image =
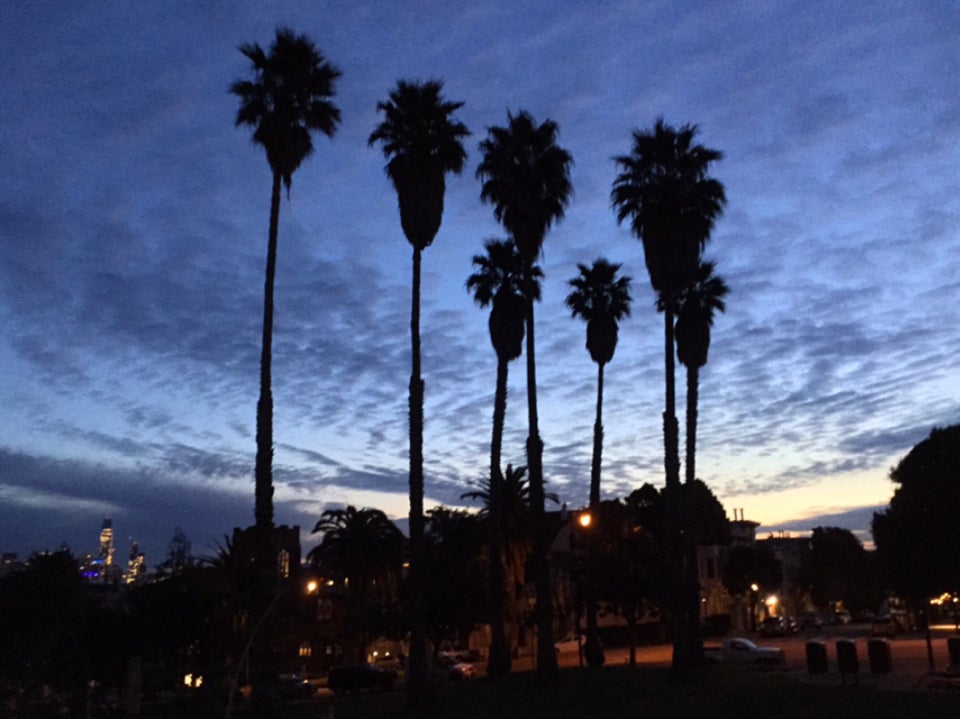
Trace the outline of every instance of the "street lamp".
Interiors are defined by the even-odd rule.
[[[750,617],[751,631],[756,632],[756,615],[757,595],[759,588],[755,582],[750,585],[751,593]]]

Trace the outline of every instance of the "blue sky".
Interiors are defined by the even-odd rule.
[[[441,79],[470,131],[466,172],[449,180],[443,227],[424,257],[422,304],[427,500],[451,505],[487,472],[495,367],[482,312],[463,286],[485,238],[504,235],[479,197],[477,142],[519,108],[560,124],[559,143],[572,153],[574,198],[544,245],[545,288],[537,316],[538,377],[545,471],[551,489],[573,507],[587,501],[596,371],[584,347],[585,329],[562,305],[577,265],[604,255],[633,277],[634,307],[606,376],[603,494],[620,497],[645,482],[662,484],[662,318],[655,313],[640,243],[616,223],[608,201],[616,155],[629,151],[631,131],[655,121],[698,124],[700,141],[725,153],[713,174],[726,185],[728,204],[706,252],[731,287],[727,312],[715,322],[709,365],[702,371],[698,470],[730,512],[739,507],[765,531],[801,531],[823,523],[860,530],[893,493],[887,471],[934,426],[960,422],[960,55],[957,44],[960,12],[954,3],[663,2],[581,3],[25,3],[4,6],[0,28],[0,419],[0,547],[23,554],[67,542],[78,553],[93,550],[102,517],[112,517],[122,552],[129,537],[143,543],[151,565],[161,561],[175,527],[182,527],[199,555],[253,517],[254,428],[270,177],[264,154],[234,122],[237,103],[226,87],[250,71],[237,46],[251,40],[267,46],[280,24],[307,34],[342,72],[335,97],[344,119],[334,140],[319,137],[281,209],[274,348],[276,518],[309,532],[323,508],[345,504],[380,507],[399,520],[407,513],[407,399],[411,257],[379,152],[367,146],[377,106],[399,79]],[[526,426],[522,361],[512,369],[503,460],[521,464]]]

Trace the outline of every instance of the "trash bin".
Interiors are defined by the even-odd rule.
[[[825,641],[814,640],[806,642],[806,657],[808,672],[811,674],[822,674],[828,671],[827,649]]]
[[[960,636],[951,636],[947,638],[947,643],[950,669],[954,671],[960,670]]]
[[[859,663],[855,641],[850,639],[841,639],[836,641],[837,660],[842,679],[845,685],[847,675],[852,675],[856,684],[858,682],[858,677]]]
[[[890,673],[892,666],[890,644],[888,640],[881,638],[872,638],[868,640],[868,654],[870,669],[873,674],[881,674]]]

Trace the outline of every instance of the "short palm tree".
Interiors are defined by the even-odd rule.
[[[432,243],[441,224],[444,201],[446,173],[461,173],[467,156],[461,139],[470,134],[466,126],[454,119],[453,114],[463,103],[446,101],[442,95],[442,83],[437,80],[414,84],[400,80],[387,101],[378,102],[377,109],[384,118],[369,137],[369,145],[379,144],[388,161],[385,170],[397,193],[401,224],[404,234],[413,248],[413,267],[411,324],[412,364],[409,392],[410,471],[409,476],[410,504],[409,526],[411,547],[410,564],[413,610],[408,681],[408,703],[413,707],[427,706],[431,701],[430,697],[426,647],[426,610],[425,579],[422,572],[424,562],[423,465],[423,413],[424,389],[420,365],[420,283],[422,251]]]
[[[617,275],[621,265],[609,263],[605,258],[597,258],[591,267],[578,263],[579,275],[568,282],[572,290],[565,300],[574,317],[579,317],[587,322],[586,346],[592,359],[598,364],[598,385],[589,499],[589,507],[595,522],[599,519],[602,442],[603,438],[602,411],[604,368],[614,355],[618,338],[618,321],[630,313],[631,298],[629,293],[630,277]],[[603,665],[604,658],[597,625],[597,604],[594,587],[588,587],[586,660],[592,666]]]
[[[256,43],[243,44],[239,50],[252,62],[253,80],[238,80],[231,84],[230,91],[241,99],[235,125],[253,127],[253,141],[264,148],[273,175],[264,296],[264,311],[260,373],[260,393],[257,405],[255,483],[255,524],[258,537],[258,563],[270,565],[261,568],[266,582],[273,574],[272,530],[273,524],[273,495],[272,472],[273,444],[272,353],[274,290],[281,183],[285,185],[289,194],[293,174],[314,149],[310,133],[316,130],[332,138],[340,119],[340,111],[332,102],[339,70],[327,62],[322,54],[309,39],[286,28],[279,28],[268,54]]]
[[[686,450],[685,481],[691,484],[696,478],[696,438],[698,414],[699,371],[707,362],[714,316],[715,311],[725,312],[724,297],[729,293],[729,288],[723,278],[714,274],[715,261],[700,261],[695,283],[687,287],[680,295],[678,315],[675,328],[678,360],[687,368]]]
[[[665,521],[669,571],[668,582],[673,603],[674,641],[673,669],[681,676],[689,673],[696,659],[691,648],[695,640],[688,637],[689,629],[685,616],[699,610],[699,601],[694,608],[695,583],[683,582],[685,553],[681,544],[679,441],[675,407],[674,322],[676,302],[680,292],[695,280],[701,252],[726,201],[723,185],[708,175],[709,166],[722,157],[720,152],[694,143],[697,127],[689,125],[676,129],[658,119],[651,131],[633,131],[631,153],[614,158],[620,170],[613,184],[611,198],[619,223],[629,218],[632,231],[643,243],[645,261],[653,288],[663,302],[665,359],[664,458],[668,504]]]
[[[466,281],[467,289],[473,291],[475,301],[482,307],[492,305],[488,326],[491,342],[497,356],[497,371],[491,446],[489,497],[489,515],[490,578],[492,599],[491,616],[491,645],[488,666],[488,676],[502,676],[510,672],[511,662],[504,627],[505,582],[502,555],[500,480],[502,440],[506,412],[509,362],[519,357],[522,351],[527,293],[539,300],[541,271],[535,264],[526,274],[522,258],[513,240],[488,240],[485,244],[486,254],[473,256],[475,270]]]
[[[308,561],[321,572],[323,576],[339,585],[347,601],[346,610],[351,620],[346,628],[355,633],[357,659],[362,657],[371,632],[370,619],[375,610],[396,601],[399,591],[405,547],[405,539],[399,528],[380,510],[347,506],[342,509],[332,509],[324,511],[313,529],[314,533],[322,533],[322,541],[307,554]]]
[[[540,255],[546,232],[556,222],[562,219],[572,191],[570,179],[571,155],[556,143],[559,126],[549,119],[538,125],[529,113],[522,111],[515,115],[508,113],[508,126],[488,128],[488,137],[479,144],[483,157],[475,175],[482,181],[481,200],[493,206],[495,216],[515,241],[526,268],[531,268]],[[542,530],[544,510],[543,446],[538,427],[534,339],[534,298],[528,295],[526,319],[528,423],[527,458],[529,469],[535,542],[533,556],[535,584],[537,596],[536,617],[538,635],[537,672],[543,678],[554,676],[559,670],[553,646],[553,617],[547,540]]]

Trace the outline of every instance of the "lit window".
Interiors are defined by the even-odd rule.
[[[282,578],[288,578],[290,574],[290,554],[286,549],[279,551],[278,560],[278,565],[279,573]]]
[[[308,657],[312,656],[312,648],[309,642],[302,642],[299,647],[299,657]]]

